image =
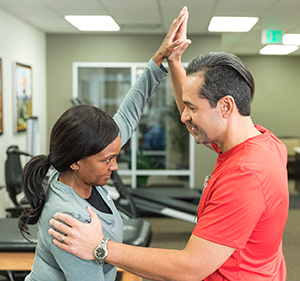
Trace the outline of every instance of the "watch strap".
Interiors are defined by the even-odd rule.
[[[99,264],[99,265],[104,266],[105,266],[108,264],[104,261],[108,254],[106,246],[108,241],[111,239],[104,237],[100,242],[99,244],[94,251],[94,255]],[[98,253],[98,249],[100,249],[104,251],[105,253],[101,258],[99,257]]]

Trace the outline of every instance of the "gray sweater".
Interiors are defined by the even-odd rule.
[[[91,261],[81,259],[58,248],[52,242],[53,238],[48,233],[48,229],[50,228],[49,221],[56,212],[62,212],[68,214],[82,222],[86,223],[90,223],[90,216],[86,209],[87,206],[91,206],[98,215],[102,223],[104,236],[118,242],[122,242],[123,232],[123,223],[118,211],[108,193],[105,187],[96,187],[102,197],[111,210],[112,214],[103,213],[92,207],[86,200],[81,197],[70,187],[58,181],[59,174],[56,170],[49,180],[47,199],[38,223],[38,240],[34,264],[30,274],[26,277],[25,281],[81,281],[85,280],[94,281],[99,280],[113,281],[116,277],[116,268],[110,264],[102,268],[95,260]],[[150,99],[153,92],[167,74],[167,72],[163,66],[159,68],[151,59],[142,73],[124,99],[114,118],[119,127],[122,146],[126,143],[131,136],[144,110]]]

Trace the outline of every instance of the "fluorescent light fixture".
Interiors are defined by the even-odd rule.
[[[286,55],[291,53],[299,49],[299,47],[298,46],[284,45],[267,45],[259,51],[260,54],[267,55]]]
[[[220,16],[216,16],[211,19],[208,29],[208,30],[212,32],[246,32],[250,31],[253,26],[257,23],[258,19],[257,17],[230,17]]]
[[[300,45],[300,34],[284,34],[283,37],[283,44],[286,45]]]
[[[64,18],[78,29],[82,31],[116,31],[120,30],[120,28],[111,16],[98,16],[94,15],[90,16],[73,15],[69,15]]]

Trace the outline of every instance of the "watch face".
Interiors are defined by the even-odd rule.
[[[97,249],[95,254],[96,254],[99,259],[100,257],[100,259],[104,257],[106,252],[104,248],[100,247],[102,248],[99,248]]]

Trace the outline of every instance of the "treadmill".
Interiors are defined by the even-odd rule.
[[[112,180],[117,190],[127,194],[132,200],[137,208],[141,210],[151,212],[165,216],[171,217],[183,220],[189,222],[196,223],[196,215],[198,203],[201,195],[201,190],[195,190],[179,188],[156,188],[152,187],[148,188],[140,188],[134,189],[125,187],[117,171],[112,171]],[[116,202],[118,209],[121,202]]]

